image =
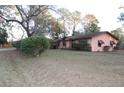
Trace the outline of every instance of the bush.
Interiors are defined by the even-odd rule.
[[[79,50],[90,51],[91,49],[90,45],[86,42],[88,41],[82,41],[78,43],[72,43],[72,49]]]
[[[116,46],[115,49],[124,49],[124,42],[119,41]]]
[[[53,49],[53,46],[54,40],[50,39],[49,38],[50,49]]]
[[[49,40],[50,45],[50,49],[57,49],[58,47],[59,46],[57,42],[53,40]]]
[[[17,48],[18,50],[20,48],[21,44],[21,40],[17,41],[16,41],[12,43],[12,46]]]
[[[49,40],[48,42],[47,38],[43,37],[30,37],[25,39],[24,39],[20,41],[16,42],[15,47],[20,50],[24,53],[30,55],[36,56],[39,55],[49,47]]]

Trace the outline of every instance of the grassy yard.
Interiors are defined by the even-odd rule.
[[[36,58],[23,56],[21,53],[15,50],[11,50],[13,51],[0,51],[0,86],[70,86],[106,86],[106,87],[110,86],[114,86],[118,87],[119,86],[123,86],[124,88],[124,51],[110,52],[94,52],[96,53],[90,52],[69,51],[65,50],[49,50],[44,53],[39,57]]]

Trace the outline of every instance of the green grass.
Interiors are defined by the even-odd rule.
[[[0,86],[124,86],[124,51],[108,52],[87,52],[79,51],[59,50],[47,50],[47,51],[43,53],[40,57],[30,57],[22,55],[20,52],[16,51],[1,51],[0,54]]]

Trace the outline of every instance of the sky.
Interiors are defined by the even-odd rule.
[[[99,21],[100,22],[99,25],[100,26],[102,31],[110,31],[122,26],[122,22],[121,24],[117,18],[118,16],[119,18],[120,12],[123,10],[118,8],[123,5],[124,5],[124,0],[79,0],[81,1],[77,0],[77,3],[76,1],[74,5],[74,3],[72,4],[70,3],[69,5],[69,3],[61,5],[59,6],[62,7],[69,9],[71,11],[77,10],[81,12],[83,16],[87,14],[92,14],[96,16],[96,17]]]

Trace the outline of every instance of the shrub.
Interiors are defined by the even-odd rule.
[[[53,49],[53,46],[54,40],[50,39],[49,38],[50,49]]]
[[[124,49],[124,42],[121,42],[119,41],[116,46],[115,49]]]
[[[58,47],[58,43],[54,40],[49,40],[50,45],[50,49],[57,49]]]
[[[15,46],[18,50],[19,47],[19,51],[20,50],[24,53],[30,55],[36,56],[39,55],[49,47],[49,40],[48,42],[47,38],[43,37],[31,37],[24,39],[18,42],[16,42]]]
[[[21,40],[17,41],[16,41],[12,43],[12,46],[17,48],[18,50],[20,48],[21,44]]]

